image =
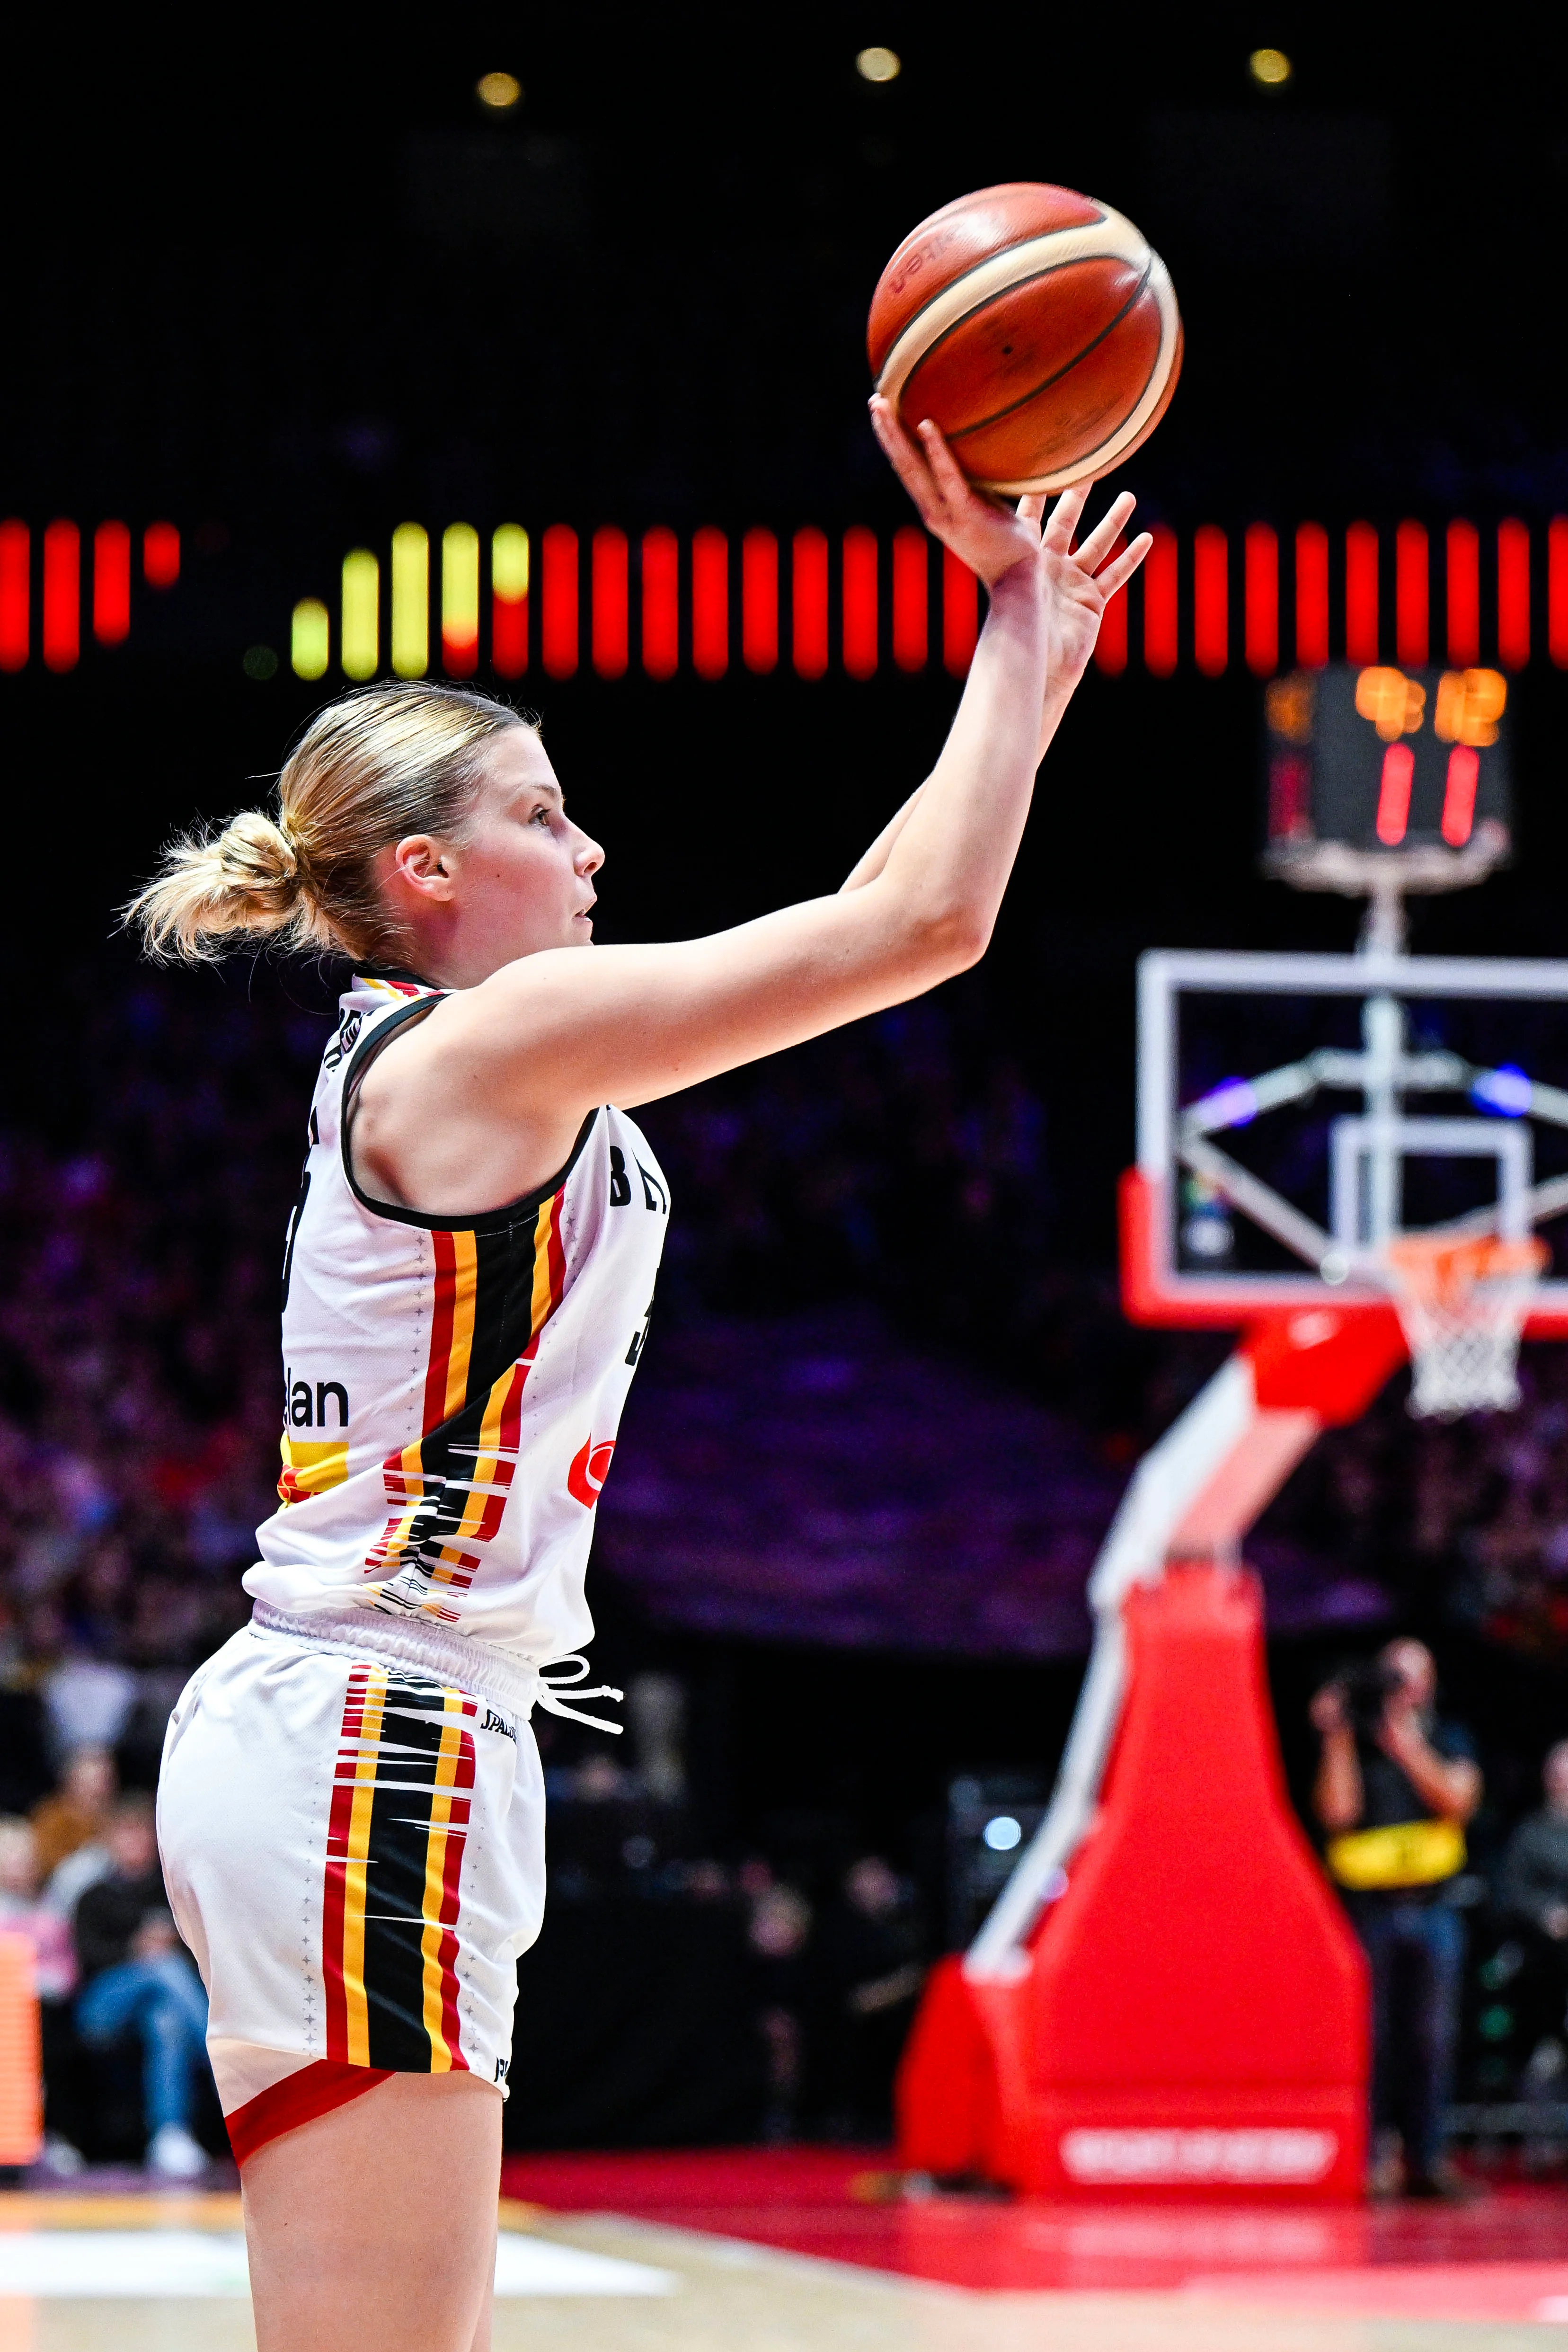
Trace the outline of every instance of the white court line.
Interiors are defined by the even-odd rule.
[[[0,2295],[52,2298],[131,2297],[248,2299],[248,2276],[243,2235],[193,2231],[0,2232]],[[496,2292],[501,2299],[547,2295],[648,2296],[674,2293],[680,2280],[665,2270],[509,2231],[498,2238]]]

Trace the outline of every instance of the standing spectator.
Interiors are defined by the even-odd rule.
[[[37,1866],[41,1882],[48,1882],[60,1864],[78,1849],[99,1840],[117,1792],[117,1774],[110,1751],[101,1745],[91,1744],[76,1747],[68,1756],[57,1790],[34,1808],[32,1819],[37,1843]]]
[[[39,1895],[37,1835],[31,1822],[18,1818],[0,1818],[0,1929],[25,1936],[34,1949],[34,1984],[39,2001],[42,2062],[46,2100],[45,2168],[67,2176],[83,2168],[80,2152],[54,2128],[54,2107],[62,2073],[68,2063],[71,2038],[69,2001],[77,1982],[77,1966],[70,1931],[66,1920]]]
[[[76,1949],[84,1984],[77,2007],[78,2032],[87,2044],[104,2046],[133,2032],[142,2043],[148,2168],[171,2179],[191,2179],[204,2171],[208,2159],[190,2130],[198,2070],[205,2065],[206,1999],[193,1963],[176,1934],[159,1864],[152,1799],[134,1793],[119,1801],[105,1832],[111,1868],[81,1895],[74,1918]]]
[[[1560,1742],[1549,1751],[1542,1769],[1545,1805],[1517,1826],[1506,1849],[1497,1887],[1499,1906],[1529,1931],[1551,1966],[1555,1991],[1553,2025],[1560,2033],[1564,2024],[1563,2007],[1568,1992],[1568,1741]]]
[[[832,2137],[884,2140],[892,2130],[894,2077],[925,1977],[923,1927],[904,1883],[883,1856],[866,1853],[853,1862],[843,1874],[839,1900],[824,1913],[816,1957],[820,1988],[816,2021],[820,2091]]]
[[[1373,2193],[1389,2194],[1398,2186],[1402,2148],[1405,2193],[1419,2197],[1462,2196],[1463,2185],[1442,2153],[1443,2119],[1449,2095],[1464,1955],[1464,1924],[1445,1895],[1466,1863],[1464,1828],[1480,1802],[1483,1782],[1466,1732],[1435,1717],[1436,1667],[1424,1643],[1404,1638],[1388,1643],[1375,1665],[1338,1677],[1317,1695],[1311,1714],[1322,1740],[1313,1805],[1328,1837],[1326,1859],[1370,1962],[1373,1990]]]

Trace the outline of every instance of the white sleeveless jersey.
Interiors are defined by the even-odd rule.
[[[570,1655],[592,1633],[583,1587],[596,1505],[645,1328],[669,1212],[664,1178],[639,1129],[613,1108],[591,1114],[560,1174],[512,1206],[469,1216],[436,1216],[372,1202],[353,1179],[345,1124],[368,1063],[406,1024],[427,1015],[443,992],[412,982],[355,976],[316,1085],[304,1177],[288,1230],[283,1280],[284,1419],[279,1510],[257,1531],[262,1560],[243,1580],[253,1597],[290,1616],[358,1620],[361,1610],[486,1643],[532,1666]]]

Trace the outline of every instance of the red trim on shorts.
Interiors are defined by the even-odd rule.
[[[360,2066],[329,2060],[313,2061],[253,2097],[225,2117],[236,2164],[242,2165],[268,2142],[365,2094],[390,2078],[393,2070]]]

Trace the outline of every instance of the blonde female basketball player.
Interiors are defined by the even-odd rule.
[[[983,953],[1022,832],[1037,765],[1090,656],[1105,601],[1143,560],[1146,538],[1109,560],[1134,503],[1124,495],[1075,551],[1082,493],[1007,510],[971,493],[935,430],[917,446],[877,403],[875,428],[929,527],[988,583],[990,608],[950,736],[935,769],[839,892],[701,940],[585,951],[601,850],[572,823],[536,729],[478,695],[413,684],[352,692],[318,716],[281,775],[278,816],[240,815],[214,841],[179,844],[133,909],[153,951],[199,957],[246,936],[340,950],[356,969],[316,1089],[282,1283],[286,1395],[280,1509],[259,1531],[252,1623],[196,1674],[172,1717],[159,1798],[171,1899],[210,1991],[210,2052],[242,2175],[260,2352],[467,2352],[487,2345],[503,2093],[529,2071],[528,2020],[512,2046],[516,1960],[538,1931],[544,1892],[542,1782],[528,1714],[583,1697],[584,1571],[592,1520],[653,1286],[669,1204],[654,1157],[624,1110],[917,994]],[[810,789],[774,823],[810,822]]]

